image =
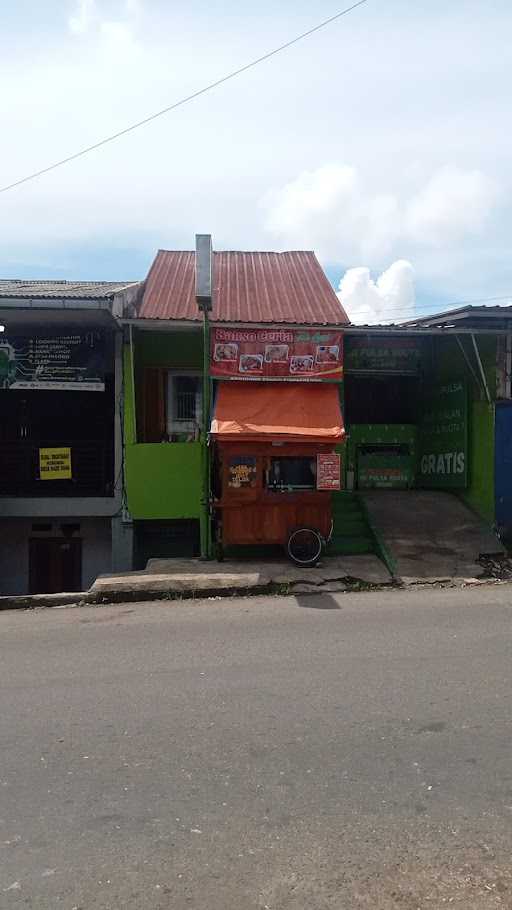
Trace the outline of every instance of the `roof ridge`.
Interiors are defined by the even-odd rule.
[[[261,249],[216,249],[212,251],[214,255],[219,254],[233,253],[245,255],[262,255],[260,254],[280,256],[294,254],[308,254],[316,257],[315,251],[308,249],[275,250]],[[195,254],[195,250],[185,249],[171,249],[159,248],[157,253],[172,254],[177,254],[190,253]]]
[[[126,286],[138,283],[144,279],[136,279],[128,282],[119,280],[92,280],[70,279],[27,279],[5,278],[0,278],[0,283],[10,284],[31,285],[41,285],[45,284],[66,286],[67,285],[80,286],[84,285],[93,286],[117,285]]]

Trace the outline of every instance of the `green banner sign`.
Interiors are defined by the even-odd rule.
[[[419,429],[419,446],[418,481],[420,486],[431,488],[465,488],[468,483],[468,435],[467,390],[465,381],[455,381],[435,389],[425,402],[423,416]]]
[[[375,372],[405,374],[416,374],[420,371],[421,363],[421,342],[415,338],[399,337],[383,337],[367,335],[360,337],[345,336],[345,373],[371,373]]]

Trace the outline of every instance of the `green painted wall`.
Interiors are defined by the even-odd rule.
[[[465,377],[468,382],[470,397],[474,400],[480,400],[480,386],[476,384],[474,379],[466,364],[462,354],[454,336],[443,337],[435,336],[431,340],[431,355],[430,366],[426,374],[445,381],[451,381],[455,379]],[[494,401],[496,395],[496,352],[497,340],[495,335],[476,336],[479,351],[491,396]],[[471,363],[478,375],[477,364],[470,336],[461,334],[460,338]]]
[[[352,424],[349,429],[348,438],[349,459],[354,460],[355,454],[356,446],[362,444],[396,444],[405,443],[410,445],[413,453],[415,452],[416,438],[416,426],[408,424]]]
[[[475,401],[470,404],[469,415],[469,474],[470,482],[468,488],[463,494],[463,499],[479,514],[490,523],[494,523],[495,513],[494,466],[495,414],[494,404],[489,405],[485,402]]]
[[[365,444],[371,445],[386,444],[407,444],[410,448],[410,456],[404,456],[400,464],[407,465],[407,469],[411,478],[410,483],[413,483],[414,469],[416,454],[416,426],[408,424],[352,424],[349,429],[347,448],[347,471],[354,472],[353,483],[357,484],[357,473],[358,463],[357,446]]]
[[[199,518],[201,507],[201,443],[157,443],[132,445],[125,447],[125,478],[128,507],[133,519],[170,519]]]
[[[123,354],[123,388],[124,392],[123,399],[124,439],[124,443],[125,447],[136,443],[134,405],[132,376],[130,346],[125,343]]]
[[[135,346],[137,368],[142,368],[147,366],[164,367],[175,370],[185,369],[202,371],[202,331],[151,332],[141,331],[137,333]]]
[[[492,401],[491,406],[484,400],[480,389],[469,371],[454,337],[434,338],[431,343],[432,358],[427,381],[452,381],[465,377],[468,383],[469,405],[468,409],[469,425],[469,480],[467,489],[459,495],[483,518],[490,523],[494,522],[495,514],[494,468],[494,404],[496,396],[496,360],[497,338],[493,335],[486,336],[476,336],[478,347]],[[471,363],[477,371],[477,365],[470,336],[460,336]]]
[[[124,351],[124,403],[125,485],[128,509],[134,519],[174,519],[199,518],[201,510],[201,483],[202,443],[137,443],[136,439],[130,346],[126,343]],[[136,392],[140,394],[143,368],[152,366],[180,370],[202,370],[202,332],[150,332],[140,331],[134,333],[134,359]]]

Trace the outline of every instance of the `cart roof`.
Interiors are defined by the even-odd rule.
[[[242,441],[336,443],[343,439],[344,428],[340,405],[338,384],[325,383],[287,383],[226,381],[219,384],[211,432],[216,439],[223,441]]]

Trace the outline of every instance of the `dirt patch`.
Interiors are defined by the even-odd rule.
[[[481,556],[478,561],[484,571],[484,577],[489,579],[506,580],[512,580],[512,555],[505,555],[503,556]]]
[[[463,857],[431,856],[418,849],[413,859],[391,861],[376,867],[371,861],[364,873],[341,861],[339,871],[326,878],[322,877],[322,862],[317,869],[290,871],[278,878],[261,895],[259,907],[265,910],[303,910],[307,907],[323,910],[418,910],[445,910],[450,907],[472,910],[512,909],[512,870],[510,865],[498,863],[479,847],[474,847]]]

